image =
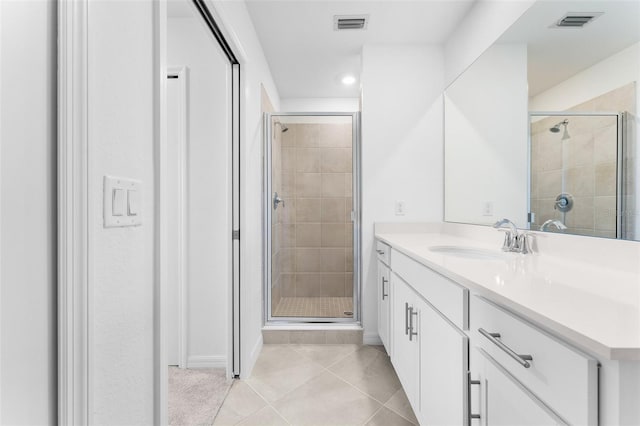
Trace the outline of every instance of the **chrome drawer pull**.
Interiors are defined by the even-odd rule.
[[[529,368],[531,364],[527,361],[532,361],[533,357],[530,355],[522,355],[518,354],[506,345],[500,340],[500,333],[490,333],[482,328],[478,328],[478,332],[484,336],[515,360],[521,365],[525,368]]]
[[[409,314],[409,306],[407,302],[405,304],[405,335],[408,335],[409,333],[409,322],[408,318]]]
[[[384,300],[386,296],[387,298],[389,295],[385,293],[385,284],[389,282],[388,281],[385,277],[382,277],[382,300]]]
[[[385,252],[383,250],[377,249],[376,252],[380,255],[384,255]]]
[[[413,340],[413,336],[417,336],[419,334],[418,333],[414,331],[413,326],[414,326],[413,319],[414,314],[417,318],[418,312],[414,311],[414,307],[410,307],[409,310],[410,314],[409,327],[409,340],[411,341]]]
[[[471,425],[473,419],[479,419],[481,418],[480,414],[472,414],[471,391],[471,385],[481,385],[481,382],[478,380],[471,380],[471,371],[467,371],[467,403],[468,421],[468,425]]]

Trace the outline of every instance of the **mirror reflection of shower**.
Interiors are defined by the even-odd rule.
[[[555,133],[559,133],[560,131],[560,126],[563,126],[564,128],[563,136],[562,136],[561,140],[565,140],[570,139],[570,135],[568,133],[567,127],[569,123],[570,122],[566,119],[556,124],[549,129],[550,132]]]

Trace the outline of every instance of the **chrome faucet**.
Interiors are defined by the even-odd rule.
[[[508,252],[513,252],[525,254],[529,253],[532,251],[529,245],[528,232],[523,232],[519,233],[515,224],[511,221],[505,218],[493,224],[494,228],[499,230],[505,232],[505,236],[502,248],[503,251]],[[509,229],[503,229],[506,225]]]
[[[559,220],[556,220],[550,219],[546,221],[540,226],[540,231],[548,231],[551,226],[553,226],[557,229],[561,231],[567,229],[567,226]]]

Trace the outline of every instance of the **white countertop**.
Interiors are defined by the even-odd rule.
[[[640,276],[634,268],[621,270],[573,259],[542,255],[538,253],[526,255],[511,253],[502,253],[496,245],[445,233],[377,232],[376,237],[417,261],[470,289],[472,293],[481,295],[531,320],[578,347],[598,357],[613,360],[631,360],[640,361]],[[430,246],[458,246],[487,249],[501,255],[503,259],[470,259],[429,251]]]

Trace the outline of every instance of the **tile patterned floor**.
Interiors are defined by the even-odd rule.
[[[352,297],[284,297],[278,304],[273,311],[273,316],[280,317],[306,317],[329,318],[349,318],[353,315],[346,315],[345,312],[352,312],[353,308]]]
[[[322,425],[329,426],[360,425],[409,426],[418,424],[387,355],[382,347],[350,345],[265,345],[250,378],[243,381],[236,381],[219,412],[213,425]]]

